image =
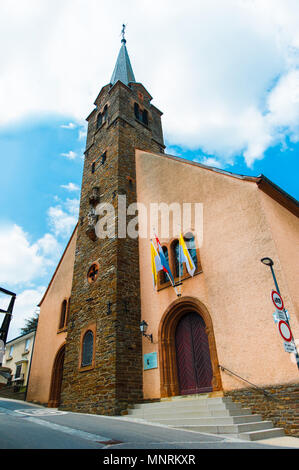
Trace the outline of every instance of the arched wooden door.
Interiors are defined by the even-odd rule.
[[[206,331],[206,326],[204,321],[201,316],[194,312],[190,312],[183,316],[177,324],[175,336],[175,343],[179,386],[181,395],[209,392],[213,390],[212,384],[213,374],[208,337]]]
[[[58,352],[55,359],[53,367],[50,394],[49,402],[48,403],[48,407],[54,407],[54,408],[58,407],[60,403],[61,387],[62,385],[63,369],[65,353],[65,346],[62,346]]]

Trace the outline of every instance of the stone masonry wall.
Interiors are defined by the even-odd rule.
[[[97,108],[89,116],[88,132],[82,183],[77,242],[64,366],[60,408],[82,412],[117,415],[123,412],[128,405],[142,399],[142,338],[139,326],[141,318],[138,239],[119,238],[117,231],[114,238],[91,240],[86,234],[90,207],[89,198],[92,188],[99,187],[100,201],[114,205],[117,223],[118,195],[126,195],[128,205],[136,200],[135,148],[160,153],[164,149],[159,110],[151,106],[150,97],[142,85],[134,84],[131,89],[118,82],[113,87],[107,86],[102,89],[96,101]],[[80,360],[82,335],[88,327],[96,332],[94,361],[90,367],[80,367]],[[149,111],[149,124],[148,127],[134,118],[134,103],[139,100],[142,93],[142,106]],[[87,279],[88,268],[95,262],[99,263],[99,271],[97,280],[90,284]],[[98,130],[96,126],[97,114],[108,104],[108,118]],[[96,160],[106,151],[106,159],[104,163]],[[92,162],[96,162],[95,172],[91,172]]]
[[[284,428],[286,434],[296,437],[299,437],[299,384],[289,384],[273,387],[267,387],[264,389],[271,397],[266,397],[262,391],[253,388],[247,389],[242,389],[233,391],[225,392],[225,396],[229,396],[232,397],[233,401],[240,403],[243,407],[249,407],[253,413],[260,414],[262,415],[263,419],[272,420],[274,427]]]

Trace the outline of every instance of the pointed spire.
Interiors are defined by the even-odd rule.
[[[122,33],[121,48],[119,52],[116,64],[110,81],[113,86],[118,80],[127,85],[131,82],[136,82],[130,61],[126,46],[126,40],[124,36],[125,34],[125,25],[123,25]]]

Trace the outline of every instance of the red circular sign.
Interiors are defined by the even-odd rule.
[[[282,311],[284,309],[284,305],[283,300],[279,293],[273,290],[271,294],[272,301],[277,309]]]
[[[278,327],[280,334],[285,341],[287,342],[291,342],[292,338],[292,333],[289,326],[285,321],[281,320],[278,325]]]

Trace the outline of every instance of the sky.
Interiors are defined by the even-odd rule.
[[[94,107],[94,101],[101,88],[110,81],[120,46],[122,23],[126,24],[127,46],[136,80],[144,85],[153,97],[153,104],[163,111],[162,122],[167,153],[237,173],[256,176],[263,174],[295,198],[299,199],[298,175],[299,131],[299,0],[156,0],[115,0],[111,2],[104,0],[0,0],[0,156],[1,160],[0,231],[0,286],[16,293],[17,298],[8,339],[18,336],[25,320],[33,315],[59,260],[77,221],[86,134],[86,118]],[[6,301],[0,294],[0,304]]]

